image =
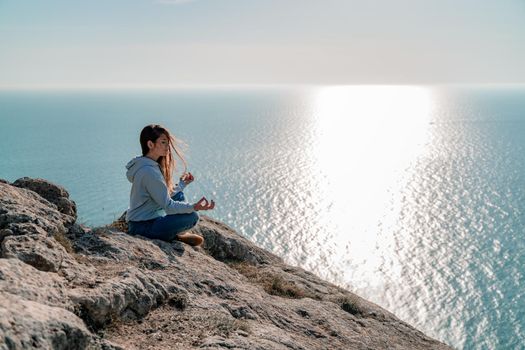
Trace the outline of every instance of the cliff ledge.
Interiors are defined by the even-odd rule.
[[[430,338],[381,308],[300,268],[287,265],[278,257],[258,247],[221,222],[202,216],[194,231],[205,238],[205,246],[194,248],[179,242],[170,243],[133,236],[119,231],[118,224],[95,228],[86,227],[76,223],[76,206],[65,189],[42,179],[21,178],[12,184],[0,179],[0,350],[9,349],[281,349],[450,349],[446,345]]]

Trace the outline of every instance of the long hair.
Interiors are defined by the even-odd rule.
[[[143,156],[146,156],[149,151],[147,143],[149,141],[155,142],[163,134],[169,139],[169,151],[167,156],[161,156],[157,161],[166,183],[167,187],[170,192],[174,190],[173,176],[173,172],[176,168],[176,163],[173,152],[177,155],[184,165],[184,173],[187,169],[187,164],[184,158],[183,153],[180,148],[181,141],[172,136],[168,130],[161,125],[151,124],[143,128],[140,134],[140,142]]]

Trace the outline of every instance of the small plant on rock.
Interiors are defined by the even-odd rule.
[[[74,253],[74,250],[71,242],[66,236],[63,232],[58,232],[60,233],[55,233],[53,236],[56,241],[61,245],[63,246],[67,253]]]
[[[251,282],[261,285],[265,291],[269,294],[283,297],[300,299],[298,298],[310,297],[316,299],[316,296],[306,291],[295,284],[294,282],[286,280],[283,276],[273,271],[267,269],[263,269],[245,262],[230,262],[229,266],[233,268],[246,277]]]
[[[348,296],[344,296],[339,299],[338,302],[342,309],[347,312],[353,315],[355,315],[362,314],[362,310],[359,307],[354,300],[353,300]]]

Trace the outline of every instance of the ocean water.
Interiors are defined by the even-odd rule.
[[[70,91],[0,91],[0,177],[12,181],[23,176],[47,178],[66,187],[78,206],[80,222],[95,226],[109,223],[127,208],[130,186],[125,177],[125,162],[141,152],[137,137],[144,124],[162,123],[187,144],[188,168],[197,179],[185,192],[194,201],[205,195],[216,200],[217,208],[207,214],[222,220],[253,241],[283,257],[289,263],[299,265],[378,304],[429,335],[459,349],[525,349],[525,86],[476,86],[454,87],[401,86],[329,86],[325,87],[286,88]]]

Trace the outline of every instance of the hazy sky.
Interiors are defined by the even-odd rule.
[[[525,83],[525,0],[517,0],[254,0],[0,0],[0,87],[61,86],[92,86],[214,84],[403,84],[480,83]]]

